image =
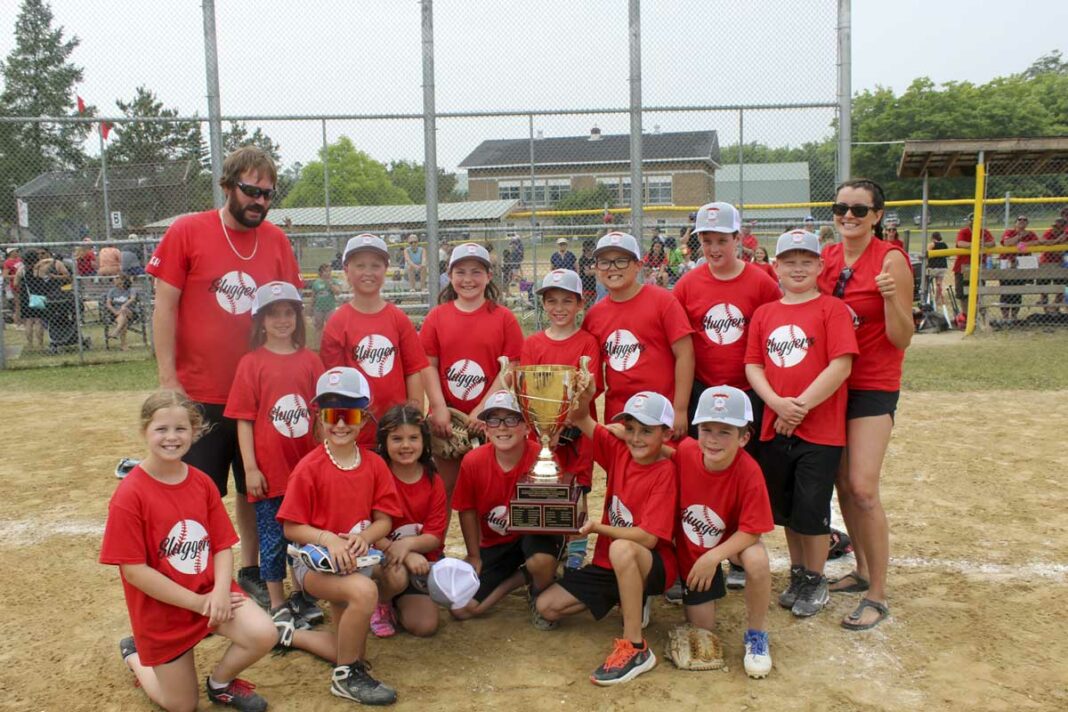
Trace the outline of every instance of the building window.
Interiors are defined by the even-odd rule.
[[[646,179],[646,203],[653,205],[669,205],[673,204],[672,195],[672,180],[671,176],[651,176]]]
[[[498,181],[498,197],[502,200],[519,200],[521,197],[521,181]]]

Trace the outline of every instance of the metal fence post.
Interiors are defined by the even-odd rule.
[[[1005,201],[1004,218],[1003,222],[1005,230],[1009,229],[1010,225],[1011,199],[1011,191],[1006,191],[1005,196]]]
[[[103,198],[104,220],[105,234],[106,240],[110,242],[112,238],[111,231],[111,221],[108,190],[107,165],[105,144],[103,136],[102,123],[97,125],[97,131],[98,135],[101,159],[101,175]]]
[[[837,171],[839,184],[850,179],[851,171],[851,147],[852,139],[851,114],[851,0],[838,0],[838,23],[837,30],[838,52],[838,112],[839,116],[838,139],[838,162]]]
[[[738,177],[739,186],[738,189],[738,207],[740,218],[744,220],[744,119],[744,111],[740,108],[739,111],[738,166],[739,164]]]
[[[643,214],[642,209],[643,202],[642,141],[641,55],[640,28],[640,0],[629,0],[630,92],[630,141],[631,181],[631,221],[632,231],[639,244],[642,245]]]
[[[327,233],[331,233],[330,200],[330,183],[328,159],[328,148],[326,128],[326,119],[322,118],[321,124],[323,151],[324,187],[325,227]],[[335,239],[334,247],[336,252],[340,251],[340,243]]]
[[[5,340],[6,324],[4,307],[6,303],[6,299],[2,291],[0,291],[0,371],[6,370],[6,351]],[[7,275],[0,274],[0,290],[6,289],[7,281]],[[19,297],[15,295],[16,300]]]
[[[212,176],[212,191],[214,207],[221,208],[224,202],[224,196],[220,180],[222,176],[222,138],[220,98],[214,0],[203,0],[202,9],[204,32],[205,61],[209,122],[209,145]]]
[[[537,211],[534,131],[533,124],[533,117],[531,113],[528,117],[531,188],[531,216],[530,220],[531,226],[530,240],[531,248],[531,267],[530,276],[532,295],[534,287],[533,283],[537,282],[537,221],[536,217]],[[535,324],[537,328],[541,329],[541,315],[535,303]],[[522,303],[523,293],[520,285],[519,297]],[[547,185],[544,194],[548,200],[548,187]]]
[[[433,297],[439,281],[438,248],[439,243],[438,228],[438,190],[436,152],[436,117],[434,71],[433,20],[433,0],[422,0],[421,7],[423,92],[424,156],[427,251],[427,309],[433,308],[435,301]]]
[[[82,306],[78,284],[79,278],[76,268],[71,278],[73,306],[76,334],[79,356],[79,362],[85,364],[84,343],[82,325]],[[107,328],[106,323],[104,328]]]

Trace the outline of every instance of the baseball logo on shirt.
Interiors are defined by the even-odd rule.
[[[508,523],[508,508],[503,505],[499,505],[492,508],[486,515],[486,521],[490,529],[496,533],[502,535],[506,534]]]
[[[251,310],[257,287],[255,280],[249,274],[236,270],[227,273],[211,283],[210,290],[215,295],[220,307],[229,314],[238,315],[247,313]]]
[[[645,348],[631,331],[624,329],[617,329],[610,334],[603,345],[604,352],[608,359],[609,365],[612,369],[620,372],[628,370],[638,363],[641,353]]]
[[[269,412],[272,424],[277,431],[284,436],[291,438],[297,438],[305,436],[309,432],[310,422],[309,409],[306,402],[300,394],[289,394],[279,398]]]
[[[391,533],[387,535],[387,538],[392,541],[407,537],[419,536],[422,532],[423,528],[423,523],[409,523],[396,528]]]
[[[458,399],[466,401],[478,398],[485,388],[487,379],[482,367],[476,362],[470,359],[461,359],[452,364],[445,372],[446,382],[450,393]]]
[[[631,512],[617,495],[613,495],[609,509],[609,525],[619,527],[633,527],[633,516]]]
[[[809,348],[815,340],[807,335],[798,325],[783,325],[773,330],[769,336],[766,343],[767,354],[772,362],[777,366],[785,368],[793,367],[801,362],[807,354]]]
[[[181,573],[192,575],[200,574],[206,570],[210,549],[210,539],[206,530],[197,520],[186,519],[178,522],[172,527],[165,539],[160,542],[158,554],[161,559],[165,558],[172,567]]]
[[[702,320],[702,325],[709,340],[716,345],[728,345],[737,341],[743,336],[746,320],[740,308],[730,303],[720,303],[712,306],[706,313]]]
[[[847,308],[851,317],[854,330],[858,329],[862,322],[860,317],[850,305],[846,304],[846,308]]]
[[[353,350],[353,355],[361,370],[367,375],[372,377],[381,378],[391,373],[393,368],[397,349],[394,345],[386,336],[379,334],[370,334],[363,337]]]
[[[371,525],[371,520],[365,519],[358,522],[350,529],[349,534],[353,534],[353,535],[362,533],[365,530]]]
[[[681,519],[682,527],[687,537],[693,544],[705,548],[712,548],[720,542],[725,529],[725,524],[716,512],[707,506],[699,504],[694,504],[683,510]]]

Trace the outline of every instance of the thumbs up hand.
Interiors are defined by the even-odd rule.
[[[875,282],[878,289],[884,299],[892,299],[896,293],[896,284],[889,271],[888,265],[884,263],[881,272],[875,276]]]

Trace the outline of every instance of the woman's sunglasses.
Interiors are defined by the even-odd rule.
[[[320,409],[320,418],[322,422],[328,425],[333,425],[341,421],[348,425],[352,426],[359,425],[362,421],[363,409],[357,408],[340,408],[324,407]]]
[[[874,210],[874,206],[858,205],[851,205],[843,203],[835,203],[831,205],[831,210],[834,215],[839,217],[844,216],[851,211],[855,217],[860,218],[867,216],[870,211]]]
[[[844,296],[846,286],[854,273],[853,268],[848,267],[844,267],[839,274],[832,293],[834,297],[841,298]]]

